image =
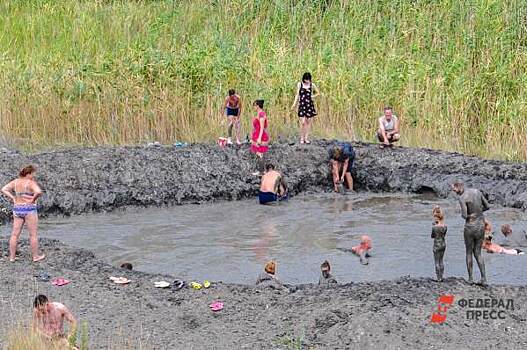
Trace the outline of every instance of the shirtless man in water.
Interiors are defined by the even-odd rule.
[[[262,176],[260,189],[259,194],[259,200],[260,204],[265,204],[274,203],[283,200],[287,200],[287,186],[283,177],[280,172],[276,171],[273,164],[267,164],[265,174]]]
[[[77,323],[74,317],[67,307],[60,303],[49,301],[45,295],[38,295],[34,300],[33,323],[33,329],[42,336],[54,343],[63,344],[65,348],[77,349],[74,344],[69,344],[69,340],[76,334]],[[68,321],[70,325],[69,329],[70,331],[67,338],[64,333],[64,320]]]
[[[481,276],[480,285],[487,285],[485,267],[483,259],[481,255],[482,245],[485,237],[484,230],[484,217],[483,212],[489,210],[489,204],[486,199],[480,191],[476,189],[465,189],[463,182],[457,181],[452,186],[453,191],[459,195],[459,200],[461,208],[461,214],[463,219],[465,219],[464,234],[464,238],[466,250],[466,261],[469,278],[469,283],[473,283],[473,262],[472,255],[475,258],[479,268]]]

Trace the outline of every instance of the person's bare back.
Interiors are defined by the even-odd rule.
[[[272,170],[267,172],[262,176],[260,190],[262,192],[269,192],[276,193],[277,191],[277,183],[279,183],[281,177],[280,173],[274,170]]]

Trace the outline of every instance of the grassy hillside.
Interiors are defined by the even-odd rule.
[[[439,148],[506,159],[527,159],[527,2],[515,0],[340,0],[233,0],[151,1],[3,0],[0,5],[0,122],[4,133],[30,148],[62,144],[125,144],[156,140],[164,142],[208,140],[226,133],[221,104],[228,88],[235,87],[244,99],[244,131],[249,132],[250,102],[259,97],[265,98],[273,134],[295,135],[298,118],[291,108],[296,83],[304,71],[311,71],[323,94],[317,102],[319,112],[314,133],[320,137],[344,137],[372,141],[376,118],[385,104],[393,105],[403,124],[403,144]]]

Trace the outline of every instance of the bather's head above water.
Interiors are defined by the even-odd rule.
[[[510,236],[512,233],[512,229],[510,225],[509,224],[505,224],[501,226],[501,230],[502,234],[506,237]]]
[[[274,275],[276,272],[276,262],[271,260],[272,261],[267,262],[264,268],[265,272],[269,274]]]

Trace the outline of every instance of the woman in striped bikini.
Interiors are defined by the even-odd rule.
[[[39,253],[37,232],[38,224],[38,218],[36,200],[42,195],[42,191],[36,182],[34,178],[37,169],[32,165],[28,165],[21,170],[18,178],[5,185],[2,189],[2,193],[10,199],[13,203],[13,229],[9,244],[9,260],[14,263],[15,259],[18,239],[21,233],[24,224],[28,224],[29,238],[33,262],[38,262],[45,258],[45,255]]]

